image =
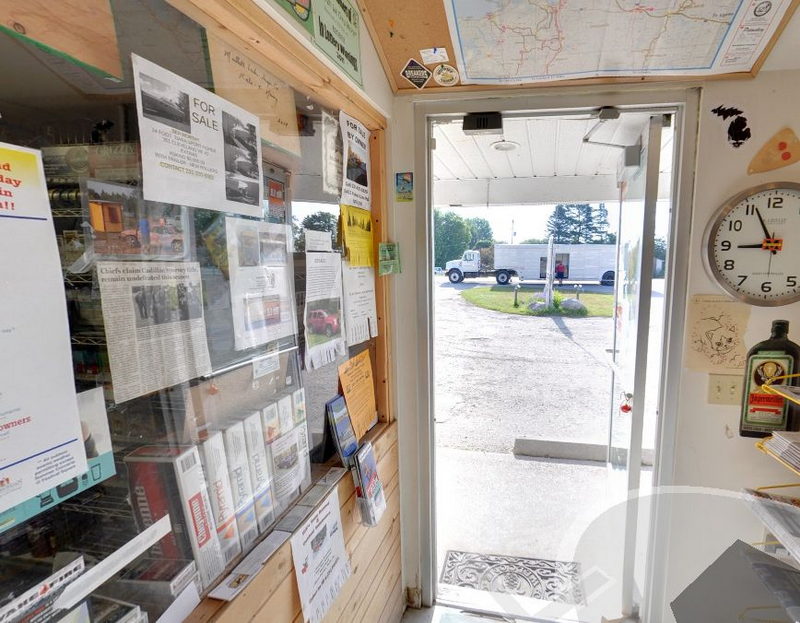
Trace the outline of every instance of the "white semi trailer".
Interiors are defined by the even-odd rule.
[[[507,284],[514,275],[521,280],[533,280],[546,279],[548,244],[496,244],[494,248],[494,268],[481,267],[480,251],[474,250],[465,251],[461,259],[446,262],[446,273],[451,283],[458,283],[467,278],[486,276],[494,276],[498,284]],[[555,244],[555,265],[561,263],[565,267],[564,278],[575,281],[596,281],[604,285],[614,284],[616,257],[616,244]]]

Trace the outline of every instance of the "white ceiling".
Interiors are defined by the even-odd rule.
[[[503,135],[467,135],[463,133],[460,119],[434,125],[436,147],[433,153],[434,205],[532,204],[565,201],[589,201],[612,200],[617,196],[617,172],[621,149],[614,147],[585,143],[582,138],[598,123],[589,113],[575,116],[504,118]],[[649,118],[646,113],[623,113],[619,119],[604,122],[591,137],[593,141],[625,145],[635,145]],[[666,127],[662,144],[662,172],[667,175],[672,165],[672,130]],[[502,139],[519,143],[519,148],[509,152],[496,151],[491,144]]]

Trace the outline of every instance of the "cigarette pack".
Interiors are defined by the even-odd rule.
[[[257,411],[243,418],[250,469],[256,514],[259,532],[264,532],[273,523],[275,519],[271,477],[264,442],[264,431],[261,419],[261,413]]]
[[[226,565],[241,553],[241,546],[233,499],[232,487],[228,472],[228,465],[222,433],[214,432],[201,446],[200,454],[209,489],[209,495],[215,522],[217,535]]]
[[[162,479],[171,491],[177,491],[176,499],[180,508],[180,512],[171,513],[172,524],[182,526],[184,536],[188,539],[192,556],[196,562],[202,587],[208,587],[224,570],[225,564],[215,527],[211,505],[198,451],[195,446],[143,446],[125,457],[131,479],[140,482],[137,475],[144,466],[159,465]]]
[[[239,421],[230,424],[223,432],[224,443],[232,486],[233,500],[240,539],[243,550],[247,551],[257,538],[258,534],[258,529],[254,505],[254,501],[244,426],[243,422]]]

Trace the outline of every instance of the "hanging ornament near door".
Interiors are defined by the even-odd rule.
[[[633,407],[632,403],[633,395],[632,393],[624,392],[621,394],[621,398],[620,411],[624,413],[630,413]]]

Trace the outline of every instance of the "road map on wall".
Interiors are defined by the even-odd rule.
[[[706,75],[750,71],[774,34],[791,2],[787,0],[716,0],[712,3],[689,0],[587,0],[573,3],[561,0],[445,0],[463,83],[482,84],[524,83],[605,76],[658,75]]]

